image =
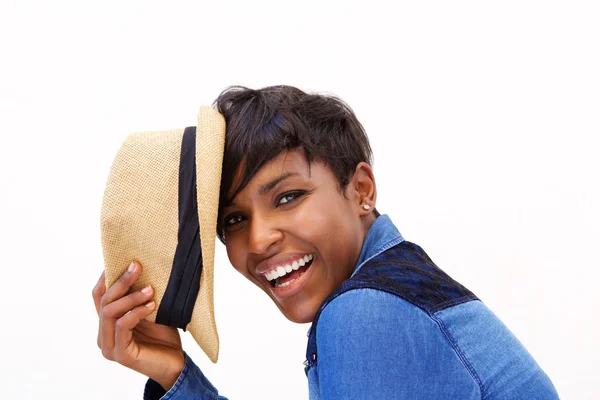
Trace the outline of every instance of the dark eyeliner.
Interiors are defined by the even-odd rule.
[[[278,207],[282,205],[289,204],[294,202],[300,197],[306,194],[307,192],[308,191],[300,190],[294,190],[283,193],[276,197],[274,207]],[[294,196],[293,200],[291,200],[284,204],[279,204],[280,200],[290,195],[294,195]]]

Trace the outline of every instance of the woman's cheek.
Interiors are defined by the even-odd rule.
[[[299,237],[315,246],[319,244],[319,242],[329,231],[327,228],[328,223],[326,215],[327,215],[327,207],[316,204],[312,204],[309,206],[300,208],[294,218],[294,230]]]

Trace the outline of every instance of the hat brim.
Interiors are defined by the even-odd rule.
[[[177,245],[178,219],[178,169],[183,129],[166,131],[133,133],[127,137],[114,160],[105,190],[101,215],[101,233],[105,267],[106,287],[110,287],[125,271],[129,263],[135,259],[142,265],[142,273],[131,290],[136,291],[150,284],[154,289],[154,299],[159,306],[166,290]],[[198,212],[203,264],[198,295],[194,304],[191,320],[186,328],[213,363],[218,360],[219,342],[214,311],[214,258],[220,182],[225,134],[225,122],[223,117],[210,107],[202,107],[199,112],[196,130],[196,173]],[[154,323],[156,316],[155,312],[146,318]]]

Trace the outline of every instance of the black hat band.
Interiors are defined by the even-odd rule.
[[[196,178],[196,127],[189,127],[185,129],[182,141],[179,171],[178,205],[179,217],[178,242],[167,287],[157,312],[156,323],[185,329],[191,320],[194,305],[199,291],[202,268],[202,252],[199,225]]]

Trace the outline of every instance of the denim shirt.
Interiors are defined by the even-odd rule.
[[[429,309],[410,297],[399,295],[385,286],[353,285],[351,290],[337,290],[320,308],[310,329],[305,370],[308,379],[310,400],[355,399],[558,399],[557,394],[550,380],[523,346],[491,311],[465,288],[448,278],[467,294],[455,302],[446,302],[444,307]],[[359,258],[351,277],[343,286],[357,278],[376,261],[405,245],[419,249],[426,259],[431,261],[418,246],[405,241],[387,215],[381,215],[372,225],[364,241]],[[143,399],[224,399],[187,355],[184,368],[173,388],[166,393],[155,381],[148,380]]]

